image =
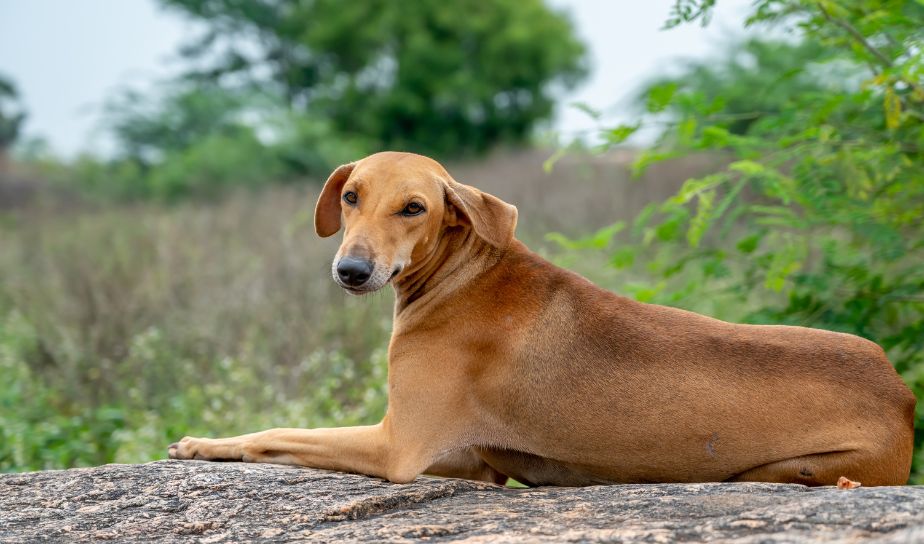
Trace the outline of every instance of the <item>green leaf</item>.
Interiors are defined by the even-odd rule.
[[[678,84],[674,82],[669,82],[657,85],[649,89],[646,106],[647,110],[652,113],[662,112],[669,105],[675,94],[678,88]]]
[[[884,108],[885,120],[887,128],[894,130],[900,126],[901,120],[902,105],[899,97],[892,87],[887,87],[884,96]]]
[[[681,142],[688,142],[692,141],[696,133],[697,125],[697,120],[693,117],[687,117],[677,125],[677,135]]]
[[[592,249],[600,249],[605,248],[618,233],[625,229],[626,225],[623,221],[619,221],[600,229],[592,235],[588,241],[588,247]]]
[[[764,235],[763,231],[746,236],[738,241],[736,248],[744,254],[750,254],[755,251]]]
[[[630,283],[625,286],[626,288],[636,300],[643,302],[650,302],[660,293],[664,290],[665,286],[664,282],[661,282],[653,286],[645,284],[635,283]]]
[[[712,189],[726,182],[729,178],[722,173],[718,173],[699,178],[691,178],[685,181],[683,185],[676,195],[670,198],[668,202],[675,204],[683,204],[688,202],[694,197],[705,191]]]
[[[609,145],[615,145],[623,142],[638,130],[640,126],[638,123],[634,125],[621,125],[615,128],[605,131],[603,135]]]
[[[769,216],[779,217],[786,220],[794,220],[799,218],[794,211],[789,207],[781,206],[751,205],[747,209],[752,213]]]
[[[735,200],[747,182],[742,179],[737,182],[732,189],[732,190],[727,193],[715,211],[715,219],[722,217]]]
[[[647,225],[651,218],[657,211],[659,207],[657,202],[652,202],[645,206],[637,215],[633,223],[633,232],[637,234]]]
[[[783,289],[789,276],[801,268],[802,263],[799,259],[799,254],[797,248],[791,245],[787,245],[780,248],[772,254],[771,262],[766,274],[765,281],[765,285],[768,289],[779,292]]]
[[[636,255],[636,251],[634,247],[630,246],[623,246],[616,250],[612,255],[610,261],[611,265],[618,269],[629,267],[634,263]]]
[[[568,249],[574,249],[578,246],[574,241],[563,234],[558,232],[550,232],[545,234],[545,239],[558,245],[563,248]]]
[[[592,107],[584,102],[572,102],[570,105],[574,108],[584,113],[594,120],[599,120],[602,115],[601,111]]]
[[[750,176],[754,176],[764,174],[767,170],[763,164],[749,160],[740,160],[729,164],[728,169],[734,171]]]
[[[557,149],[550,157],[543,162],[542,168],[546,174],[550,174],[554,168],[554,165],[562,158],[567,155],[568,151],[566,147],[562,147]]]
[[[589,236],[575,239],[570,238],[561,233],[555,232],[546,233],[546,240],[553,242],[566,249],[575,250],[580,250],[593,249],[597,250],[607,248],[613,237],[626,228],[625,222],[619,221],[598,230]]]
[[[672,151],[664,151],[646,150],[639,153],[632,165],[631,170],[632,176],[636,178],[640,176],[653,164],[664,161],[677,156],[679,153]]]
[[[678,238],[682,230],[683,224],[687,221],[689,214],[685,208],[678,208],[671,216],[655,227],[654,232],[658,239],[665,242],[673,241]]]
[[[714,125],[703,128],[699,144],[702,148],[723,148],[728,146],[731,141],[731,134],[726,128]]]
[[[708,229],[712,222],[714,217],[713,213],[714,209],[713,205],[716,192],[714,188],[710,190],[698,193],[698,201],[697,212],[691,221],[687,233],[687,240],[691,247],[698,247],[702,237]]]

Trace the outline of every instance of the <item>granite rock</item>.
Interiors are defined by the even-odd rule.
[[[0,542],[100,540],[180,542],[305,541],[337,542],[350,541],[398,542],[425,541],[483,542],[644,542],[715,541],[748,543],[828,541],[873,542],[924,542],[924,486],[855,489],[809,488],[797,485],[745,483],[629,485],[568,488],[509,489],[470,481],[421,477],[409,484],[397,485],[369,477],[303,468],[261,464],[161,461],[140,465],[109,465],[93,468],[0,475]]]

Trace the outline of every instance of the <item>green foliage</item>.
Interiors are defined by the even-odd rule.
[[[878,342],[919,398],[924,399],[924,113],[924,3],[899,1],[759,0],[749,24],[775,23],[788,33],[800,36],[800,43],[747,40],[717,62],[695,63],[679,76],[655,82],[639,100],[658,123],[668,122],[657,148],[641,154],[636,165],[637,172],[664,158],[706,152],[727,158],[726,166],[717,172],[687,181],[674,197],[647,207],[627,234],[614,242],[613,266],[627,269],[628,289],[639,299],[686,306],[731,320],[811,326],[856,334]],[[668,26],[707,17],[713,2],[679,0]],[[924,402],[919,402],[913,482],[924,483]],[[572,247],[595,247],[596,233],[585,242],[567,241]]]
[[[26,115],[18,101],[18,92],[16,87],[12,81],[0,74],[0,154],[13,145],[20,136],[22,125],[26,119]]]
[[[111,463],[114,458],[112,444],[104,438],[125,424],[121,411],[105,407],[78,413],[64,409],[51,390],[33,379],[25,358],[40,359],[42,355],[35,331],[17,312],[7,314],[0,324],[0,370],[5,378],[0,389],[0,470],[19,469],[31,469],[35,470],[65,466]]]
[[[37,470],[96,465],[115,462],[144,462],[162,457],[166,445],[187,434],[208,435],[230,435],[277,426],[320,427],[371,423],[380,418],[385,409],[385,350],[374,351],[361,365],[338,351],[314,351],[290,372],[290,378],[303,382],[309,376],[310,394],[288,399],[261,382],[258,370],[231,356],[207,362],[211,368],[206,382],[197,365],[156,328],[140,333],[131,340],[131,351],[117,364],[136,374],[134,379],[120,378],[124,390],[107,393],[104,405],[94,406],[88,384],[68,387],[34,368],[41,347],[39,332],[15,310],[0,325],[0,368],[6,378],[0,386],[0,471]],[[172,387],[158,386],[157,375],[169,372]],[[67,360],[57,364],[74,364]]]
[[[823,47],[816,41],[789,42],[751,38],[741,42],[726,43],[720,58],[685,62],[682,77],[662,78],[647,85],[637,99],[649,113],[667,112],[674,118],[680,118],[682,122],[671,136],[688,140],[699,130],[710,127],[717,121],[723,121],[719,127],[735,135],[745,134],[753,124],[769,116],[776,116],[791,108],[793,99],[803,94],[824,93],[827,87],[837,87],[847,80],[859,81],[862,76],[861,69],[854,65],[837,62],[834,50]],[[721,134],[712,134],[717,138],[721,138]]]
[[[693,21],[699,19],[704,26],[708,24],[712,10],[717,0],[675,0],[665,25],[666,29],[673,28],[683,23]]]
[[[249,127],[243,118],[250,102],[257,102],[249,109],[254,110],[263,105],[260,95],[231,92],[215,86],[182,86],[164,89],[159,100],[154,100],[135,91],[127,90],[109,100],[105,108],[107,123],[120,147],[120,155],[134,160],[146,166],[158,161],[166,155],[185,151],[203,139],[219,136],[231,138],[241,133],[249,133]]]
[[[184,84],[165,87],[158,102],[130,90],[107,103],[105,119],[119,146],[116,156],[108,161],[86,154],[50,175],[93,196],[126,200],[153,199],[176,201],[190,197],[215,196],[237,187],[260,187],[274,181],[285,181],[306,176],[323,179],[334,167],[366,153],[367,146],[357,139],[334,134],[329,123],[291,112],[279,98],[270,94],[244,90],[229,90],[217,86]]]
[[[371,139],[373,148],[405,149],[443,156],[482,151],[500,142],[524,142],[534,125],[552,115],[554,87],[574,85],[585,73],[583,46],[576,37],[569,21],[539,0],[469,0],[454,2],[423,0],[411,4],[378,0],[293,2],[278,0],[165,0],[161,2],[205,23],[209,30],[196,42],[186,46],[186,55],[211,63],[210,68],[190,74],[195,81],[221,82],[247,80],[282,91],[293,111],[329,120],[338,134],[360,134]]]

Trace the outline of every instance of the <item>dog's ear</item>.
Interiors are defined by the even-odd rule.
[[[340,166],[331,173],[324,186],[317,201],[314,218],[315,228],[317,234],[322,237],[328,237],[338,232],[341,226],[341,198],[340,194],[345,183],[354,169],[355,163],[349,163]]]
[[[450,180],[445,183],[447,204],[447,225],[467,224],[474,230],[476,234],[493,246],[503,249],[513,240],[518,215],[517,208],[492,195],[482,192],[475,188]]]

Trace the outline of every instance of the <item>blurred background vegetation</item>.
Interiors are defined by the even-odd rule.
[[[587,53],[570,19],[538,0],[418,1],[413,9],[385,1],[160,0],[164,6],[203,23],[204,31],[182,50],[188,70],[154,91],[126,90],[108,97],[103,118],[117,145],[112,155],[86,154],[66,160],[21,133],[27,113],[13,81],[0,76],[0,375],[0,470],[27,470],[162,458],[165,445],[185,434],[228,435],[273,426],[324,426],[374,422],[385,411],[385,351],[390,328],[391,294],[347,298],[328,277],[336,241],[315,239],[310,215],[319,184],[334,166],[383,148],[428,153],[448,163],[455,177],[518,204],[521,220],[518,235],[544,255],[615,291],[642,300],[684,307],[732,321],[805,325],[858,334],[879,343],[920,399],[924,394],[924,3],[912,1],[757,0],[747,22],[757,31],[728,41],[710,58],[639,85],[635,121],[612,127],[591,103],[579,107],[600,122],[598,131],[556,149],[542,144],[536,130],[554,114],[556,103],[588,74]],[[709,22],[714,0],[678,0],[666,18],[668,27]],[[924,407],[920,403],[913,483],[924,483]],[[647,131],[657,139],[641,147],[631,138]]]

